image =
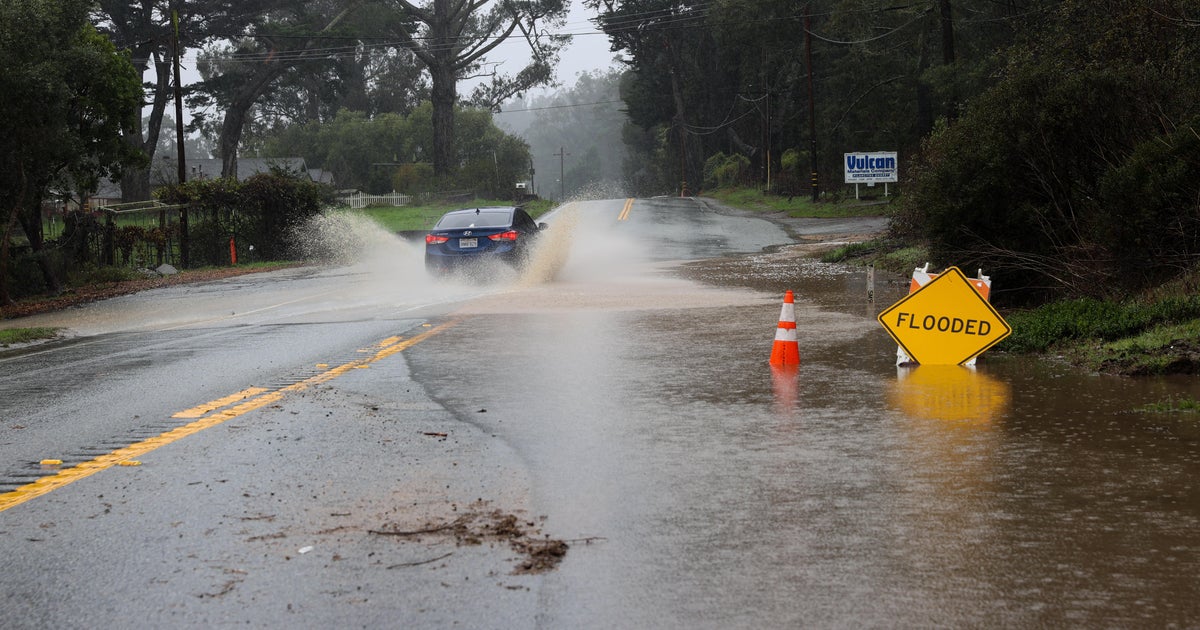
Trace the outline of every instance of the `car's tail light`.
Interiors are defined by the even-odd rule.
[[[450,238],[446,236],[432,234],[428,234],[425,238],[426,244],[439,244],[447,242]]]
[[[516,231],[512,230],[488,236],[489,239],[495,241],[513,241],[517,240],[519,233]]]

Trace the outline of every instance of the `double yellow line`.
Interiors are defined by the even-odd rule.
[[[407,349],[456,324],[458,320],[451,320],[410,338],[390,337],[377,343],[367,350],[371,355],[327,370],[304,380],[273,391],[255,387],[176,413],[171,417],[183,419],[199,418],[195,421],[143,441],[135,443],[65,469],[9,492],[0,494],[0,512],[115,466],[136,463],[136,458],[181,439],[279,401],[287,394],[302,391],[310,387],[327,382],[353,369],[362,368]]]
[[[634,198],[627,199],[621,212],[618,217],[618,221],[624,221],[628,220],[633,205],[635,200]]]

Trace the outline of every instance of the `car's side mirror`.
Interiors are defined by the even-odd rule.
[[[539,230],[545,230],[549,228],[549,224],[543,222],[537,224]]]

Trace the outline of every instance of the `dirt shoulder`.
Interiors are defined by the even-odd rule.
[[[727,215],[752,217],[772,222],[782,227],[799,244],[825,243],[832,241],[866,241],[881,236],[886,232],[889,219],[885,216],[823,217],[793,217],[784,212],[773,212],[743,209],[727,205],[711,198],[697,197],[696,201],[709,210]]]

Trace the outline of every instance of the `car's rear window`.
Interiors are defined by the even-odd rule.
[[[486,228],[491,227],[504,227],[509,225],[511,220],[511,211],[481,211],[477,213],[456,213],[443,216],[436,225],[434,229]]]

